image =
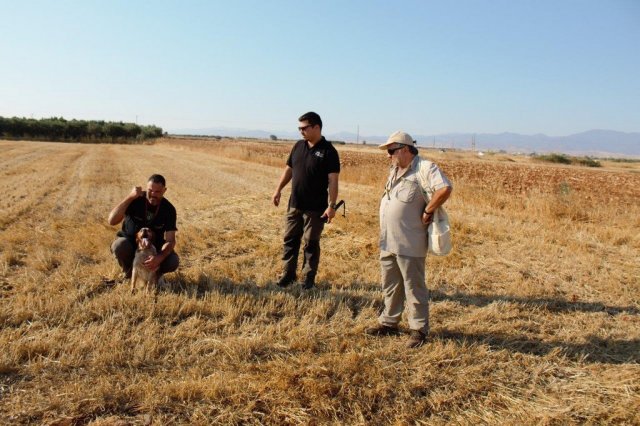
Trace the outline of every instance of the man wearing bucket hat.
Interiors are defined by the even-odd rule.
[[[426,228],[433,218],[434,211],[448,199],[452,190],[452,185],[436,164],[420,157],[413,138],[405,132],[397,131],[392,134],[387,141],[378,148],[386,150],[391,163],[390,172],[380,206],[380,256],[382,289],[384,296],[384,309],[378,319],[378,325],[367,329],[366,334],[375,336],[394,335],[399,333],[398,327],[406,300],[410,334],[406,347],[413,348],[423,345],[427,337],[429,329],[429,295],[425,279],[425,262],[427,251]],[[423,190],[430,195],[426,203]]]

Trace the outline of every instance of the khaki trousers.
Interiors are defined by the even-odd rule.
[[[386,326],[397,327],[401,319],[406,300],[407,308],[407,318],[410,329],[420,331],[428,335],[429,327],[429,294],[425,280],[425,257],[413,257],[397,255],[388,252],[382,251],[380,257],[382,289],[384,296],[384,309],[379,318],[379,323]]]

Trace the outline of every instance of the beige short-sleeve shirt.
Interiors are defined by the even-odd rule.
[[[422,194],[418,173],[421,172],[427,184],[428,197],[439,189],[451,185],[447,178],[435,164],[416,155],[409,168],[402,176],[397,177],[397,169],[392,167],[380,205],[380,250],[398,255],[417,257],[426,257],[427,251],[426,225],[422,223],[422,214],[426,206],[426,202]]]

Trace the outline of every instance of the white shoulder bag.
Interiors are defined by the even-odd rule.
[[[428,248],[429,253],[439,256],[446,256],[452,251],[452,243],[449,220],[445,210],[442,206],[435,210],[432,221],[429,225],[427,230]]]
[[[434,211],[433,218],[427,229],[428,252],[437,256],[446,256],[452,251],[452,243],[449,219],[447,214],[443,206],[440,206]],[[421,188],[421,192],[428,206],[429,201],[427,184],[424,178],[420,172],[417,173],[419,179]]]

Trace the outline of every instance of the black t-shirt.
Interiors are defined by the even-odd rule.
[[[328,174],[340,172],[340,165],[338,153],[331,143],[323,138],[311,148],[305,139],[298,141],[293,147],[287,160],[287,165],[292,168],[292,189],[288,207],[302,210],[323,211],[328,207]]]
[[[157,208],[147,203],[146,195],[137,198],[129,205],[125,213],[121,231],[118,232],[118,236],[125,237],[134,242],[136,233],[143,227],[147,227],[153,230],[155,234],[154,245],[159,252],[165,242],[163,234],[167,231],[176,231],[176,211],[173,205],[164,197]]]

